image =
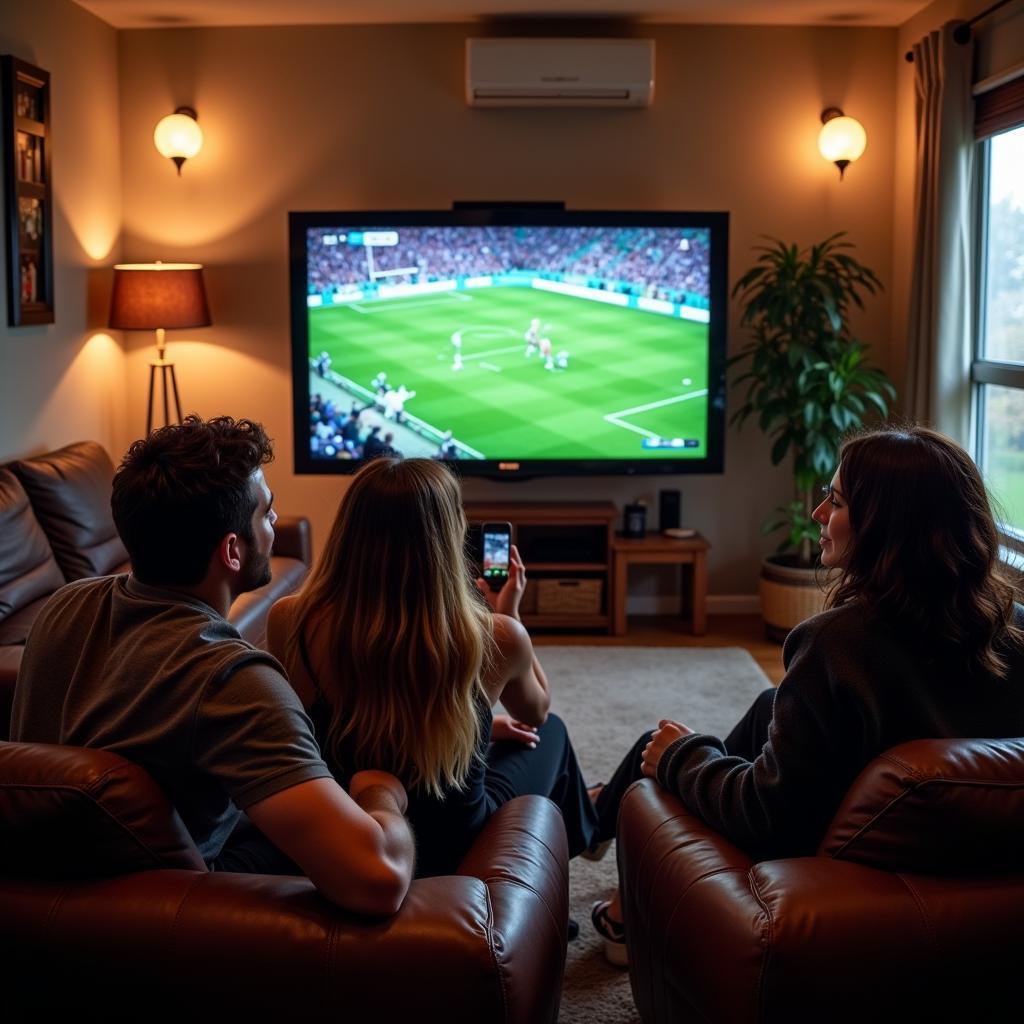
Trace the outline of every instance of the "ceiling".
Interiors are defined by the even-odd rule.
[[[328,24],[371,24],[488,21],[492,20],[589,18],[618,21],[622,19],[648,23],[776,25],[900,26],[928,5],[931,0],[624,0],[603,5],[600,0],[556,0],[552,7],[543,0],[385,0],[243,0],[75,0],[78,4],[118,29]]]

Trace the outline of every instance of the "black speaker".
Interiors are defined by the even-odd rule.
[[[659,490],[659,517],[658,528],[662,531],[680,526],[681,516],[681,492],[677,490]]]

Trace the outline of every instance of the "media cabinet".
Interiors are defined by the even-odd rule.
[[[509,521],[513,528],[513,539],[526,565],[528,588],[519,614],[526,628],[565,629],[603,629],[611,634],[613,623],[613,576],[612,553],[613,525],[619,512],[612,502],[550,503],[518,502],[466,502],[465,511],[471,526],[494,521]],[[567,599],[571,598],[573,588],[586,590],[582,597],[596,598],[594,610],[572,610],[573,600],[565,600],[565,611],[537,611],[538,591],[541,581],[552,581],[552,585],[564,587]]]
[[[672,539],[653,534],[639,540],[615,536],[614,527],[619,511],[611,502],[555,503],[525,502],[473,502],[465,503],[466,516],[472,528],[487,522],[511,522],[514,540],[526,565],[528,585],[519,613],[526,628],[578,630],[603,630],[615,636],[625,636],[629,565],[642,564],[668,564],[689,566],[688,588],[684,587],[683,611],[691,616],[693,634],[706,633],[706,554],[710,546],[701,535],[686,539]]]

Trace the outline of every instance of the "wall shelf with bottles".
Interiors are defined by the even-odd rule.
[[[52,323],[54,319],[51,170],[50,74],[8,54],[0,61],[3,89],[2,119],[6,210],[5,215],[8,280],[8,323],[12,326]]]

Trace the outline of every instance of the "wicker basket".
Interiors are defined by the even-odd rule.
[[[784,566],[766,559],[762,564],[760,583],[761,610],[767,635],[772,639],[782,642],[793,627],[821,611],[824,606],[825,595],[815,570]]]
[[[537,604],[537,613],[543,615],[572,614],[599,614],[601,610],[602,590],[602,580],[582,578],[556,578],[536,580]]]

